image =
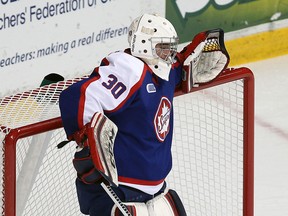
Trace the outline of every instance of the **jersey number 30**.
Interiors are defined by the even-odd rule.
[[[118,80],[116,76],[112,74],[108,75],[109,79],[107,82],[102,82],[102,85],[109,90],[110,90],[115,99],[117,99],[122,93],[126,91],[127,88],[126,87],[122,82],[118,82]]]

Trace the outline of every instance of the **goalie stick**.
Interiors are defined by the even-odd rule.
[[[101,185],[102,187],[112,200],[121,212],[122,212],[123,216],[132,216],[128,209],[127,208],[122,202],[115,192],[113,190],[111,187],[106,185],[102,182]]]

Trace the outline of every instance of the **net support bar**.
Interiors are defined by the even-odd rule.
[[[11,129],[9,133],[6,135],[5,140],[4,153],[5,151],[4,162],[4,180],[3,178],[4,185],[4,189],[3,187],[5,199],[3,205],[4,215],[9,216],[16,216],[16,144],[18,139],[24,138],[35,134],[39,134],[48,131],[62,127],[62,122],[60,117],[49,120],[41,122],[41,127],[39,127],[39,123],[32,124],[27,126],[20,127],[15,129]],[[9,157],[6,156],[9,155]]]

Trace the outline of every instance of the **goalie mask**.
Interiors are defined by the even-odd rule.
[[[172,24],[166,19],[157,15],[144,14],[133,21],[129,28],[128,40],[131,50],[132,55],[140,58],[145,61],[157,76],[163,79],[168,81],[169,77],[169,73],[172,65],[174,63],[177,52],[178,38],[177,34]]]

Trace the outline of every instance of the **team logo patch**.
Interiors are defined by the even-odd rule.
[[[156,92],[156,88],[154,84],[152,83],[148,83],[150,84],[147,84],[146,88],[148,93],[155,93]]]
[[[154,118],[154,126],[157,137],[161,142],[163,142],[168,134],[170,129],[170,125],[169,120],[170,122],[171,103],[166,97],[163,97],[160,102],[158,109]]]

